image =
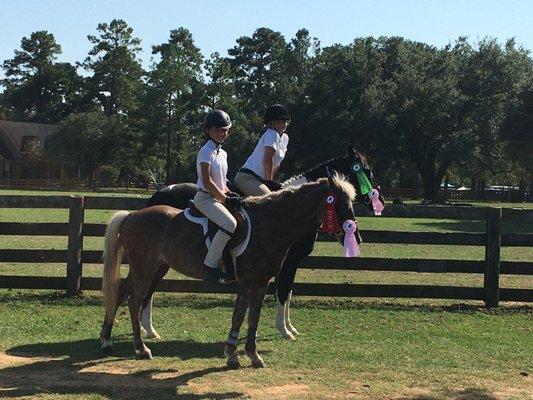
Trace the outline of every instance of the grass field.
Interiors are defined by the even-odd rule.
[[[75,399],[348,399],[459,400],[532,399],[533,307],[527,304],[505,303],[497,310],[487,310],[478,302],[414,300],[386,300],[296,297],[293,301],[291,319],[302,335],[293,343],[282,340],[274,327],[275,304],[271,296],[264,303],[257,346],[268,366],[263,370],[253,370],[242,356],[243,369],[235,371],[226,370],[222,344],[230,325],[233,295],[213,295],[157,294],[153,323],[164,339],[158,342],[147,342],[155,358],[149,361],[134,360],[129,315],[125,307],[121,308],[113,334],[116,343],[114,356],[105,358],[100,354],[98,337],[103,311],[99,292],[86,292],[82,298],[66,299],[62,293],[46,291],[0,290],[0,398]],[[299,270],[297,282],[399,283],[482,286],[483,276],[475,274],[440,274],[351,271]],[[483,259],[485,250],[481,247],[365,244],[361,247],[364,257]],[[485,232],[483,221],[383,218],[360,218],[361,229],[436,232]],[[0,209],[0,221],[65,222],[67,210],[30,210]],[[67,239],[59,237],[0,237],[0,248],[65,249]],[[65,264],[9,264],[0,262],[0,274],[65,276]],[[502,248],[502,260],[533,261],[532,248]],[[532,276],[501,276],[502,287],[533,288]],[[335,243],[317,243],[314,255],[341,255],[341,248]],[[504,233],[533,233],[530,222],[504,223]],[[105,223],[113,211],[86,211],[86,222]],[[85,249],[101,249],[103,238],[85,238]],[[84,276],[101,276],[100,265],[84,265]],[[180,274],[172,273],[168,276],[179,280]],[[240,334],[247,332],[244,324]]]
[[[129,318],[124,307],[118,317],[113,337],[117,340],[114,356],[105,358],[100,355],[97,337],[103,311],[98,297],[90,295],[80,299],[66,299],[56,294],[1,291],[0,296],[0,388],[0,396],[7,398],[130,399],[239,399],[243,398],[266,399],[458,399],[528,399],[533,391],[531,355],[533,351],[531,309],[524,306],[506,306],[494,312],[466,304],[447,305],[442,303],[380,302],[303,298],[294,300],[292,321],[304,333],[293,343],[283,341],[273,327],[274,305],[270,297],[266,302],[260,327],[258,346],[267,364],[265,370],[252,370],[243,356],[243,368],[237,371],[225,370],[222,349],[229,325],[232,302],[230,296],[159,295],[154,323],[164,340],[149,343],[155,357],[152,361],[133,360]]]

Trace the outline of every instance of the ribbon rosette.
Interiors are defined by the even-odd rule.
[[[357,257],[360,253],[359,246],[355,237],[355,233],[357,229],[357,222],[353,220],[346,220],[343,224],[343,229],[345,233],[344,240],[344,257]]]

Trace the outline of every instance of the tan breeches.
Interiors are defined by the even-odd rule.
[[[193,200],[196,207],[218,226],[227,231],[232,233],[236,230],[237,223],[235,219],[227,209],[217,200],[210,194],[198,191]],[[222,230],[218,230],[212,241],[211,245],[205,258],[204,263],[208,266],[214,268],[218,267],[224,248],[231,237]]]
[[[260,196],[266,194],[271,193],[268,187],[253,176],[249,174],[241,172],[238,172],[235,177],[234,182],[240,191],[246,196]]]

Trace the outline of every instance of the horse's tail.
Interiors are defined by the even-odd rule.
[[[117,211],[111,218],[106,228],[103,261],[103,276],[102,287],[105,311],[105,323],[113,323],[117,305],[118,293],[120,282],[120,267],[124,250],[119,240],[119,233],[121,226],[125,219],[129,216],[130,212],[126,211]]]

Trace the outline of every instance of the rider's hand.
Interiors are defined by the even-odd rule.
[[[224,202],[224,204],[227,208],[231,209],[235,209],[241,206],[242,204],[242,198],[238,195],[234,196],[227,196]]]
[[[242,197],[239,194],[231,191],[227,192],[224,194],[228,197]]]
[[[281,189],[282,188],[282,184],[278,181],[274,180],[269,180],[271,181],[266,181],[265,184],[271,191],[277,191]]]

